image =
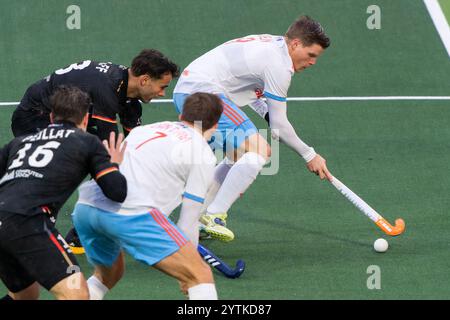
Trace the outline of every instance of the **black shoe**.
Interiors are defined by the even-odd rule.
[[[74,254],[83,254],[86,252],[85,251],[81,243],[75,228],[71,228],[65,238],[66,242],[67,242],[71,249]]]

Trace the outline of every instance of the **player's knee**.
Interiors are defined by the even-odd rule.
[[[17,300],[38,300],[40,295],[40,293],[39,284],[36,282],[29,287],[19,292],[14,293],[10,292],[8,292],[8,294],[12,299]]]
[[[194,279],[193,279],[196,284],[203,283],[214,283],[214,280],[212,272],[210,266],[203,261],[201,261],[202,263],[197,267],[196,267],[194,275]]]
[[[184,277],[180,281],[185,284],[184,287],[187,288],[197,285],[201,283],[213,283],[214,281],[213,275],[210,266],[203,261],[199,257],[199,260],[192,264],[188,269]]]
[[[271,154],[271,149],[270,145],[261,135],[257,134],[251,136],[246,140],[245,144],[245,148],[244,148],[246,152],[251,152],[256,153],[263,157],[266,161],[270,158]]]
[[[253,152],[256,153],[265,159],[265,161],[268,161],[271,156],[271,152],[272,153],[270,145],[264,141],[259,144],[258,144],[256,148],[253,148]]]

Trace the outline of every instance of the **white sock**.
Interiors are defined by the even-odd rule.
[[[102,300],[103,298],[109,290],[97,277],[93,276],[92,276],[87,280],[88,288],[89,288],[90,300]]]
[[[228,211],[231,206],[237,199],[254,181],[266,162],[265,158],[258,154],[253,152],[247,152],[232,166],[216,195],[213,202],[207,207],[207,212],[211,214],[223,213]]]
[[[205,198],[201,212],[202,214],[205,213],[209,205],[214,199],[217,193],[228,173],[234,163],[226,157],[216,166],[214,174],[214,178],[212,183],[208,190],[207,194]]]
[[[200,284],[192,287],[188,289],[189,300],[218,300],[218,298],[216,288],[214,283],[202,283]]]

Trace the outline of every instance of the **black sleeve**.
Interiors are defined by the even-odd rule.
[[[102,87],[96,88],[92,95],[92,102],[93,104],[91,114],[91,122],[90,127],[95,126],[95,128],[90,128],[88,132],[95,133],[99,137],[101,141],[108,139],[111,131],[115,132],[117,138],[118,130],[116,116],[119,111],[118,99],[115,94],[110,90],[112,89],[106,86]]]
[[[97,184],[99,185],[106,197],[114,201],[119,202],[123,202],[127,195],[127,182],[125,177],[118,171],[115,171],[103,176],[96,180]]]
[[[123,202],[127,195],[127,182],[124,176],[120,172],[117,164],[111,162],[110,157],[103,145],[96,137],[92,136],[89,146],[91,151],[89,161],[90,174],[96,181],[107,198],[117,202]]]
[[[142,110],[142,106],[138,99],[130,99],[126,104],[123,112],[119,113],[120,121],[123,127],[123,131],[125,136],[134,128],[141,125]]]
[[[0,179],[2,178],[6,171],[9,155],[9,151],[11,143],[10,143],[1,148],[0,151]]]
[[[118,135],[118,128],[116,124],[114,123],[109,122],[100,120],[101,119],[96,119],[96,130],[95,134],[99,137],[101,141],[105,140],[109,140],[109,137],[112,130],[116,133],[116,139]]]

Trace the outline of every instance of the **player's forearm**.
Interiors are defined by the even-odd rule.
[[[316,154],[313,148],[308,145],[299,138],[295,130],[289,121],[287,117],[287,107],[285,102],[281,102],[275,101],[270,100],[269,108],[270,118],[270,126],[272,130],[272,134],[278,137],[281,141],[287,145],[305,159],[306,163],[310,161],[314,158]]]
[[[117,202],[121,202],[125,201],[127,194],[127,182],[125,177],[118,171],[114,171],[112,172],[100,177],[96,181],[99,186],[102,190],[105,196],[113,201]]]
[[[316,154],[313,148],[308,145],[299,138],[295,131],[293,127],[289,123],[289,126],[284,126],[279,129],[275,129],[275,134],[278,134],[280,140],[303,157],[306,162],[310,161],[314,158]]]

